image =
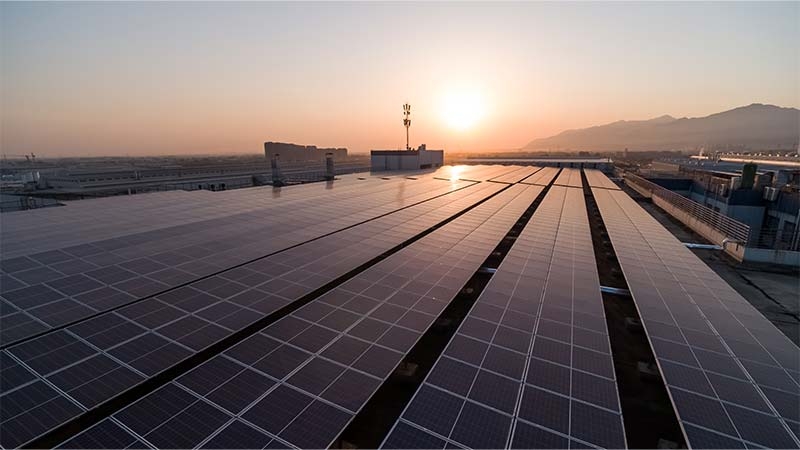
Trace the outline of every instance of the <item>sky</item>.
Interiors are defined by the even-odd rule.
[[[328,147],[348,147],[352,152],[405,147],[402,104],[412,104],[411,144],[456,151],[517,149],[531,140],[563,131],[616,121],[652,118],[663,115],[698,117],[756,102],[795,107],[800,106],[800,3],[451,3],[142,3],[4,3],[0,4],[0,148],[6,155],[35,152],[38,157],[226,153],[258,153],[266,140]]]

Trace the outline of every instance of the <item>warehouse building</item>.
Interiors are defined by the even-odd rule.
[[[265,156],[269,159],[276,155],[280,155],[280,160],[286,162],[309,161],[323,161],[328,153],[332,154],[335,160],[343,160],[347,158],[347,148],[318,148],[312,145],[299,145],[290,143],[272,142],[264,142]]]
[[[444,150],[427,150],[426,145],[422,144],[415,150],[371,150],[371,171],[385,171],[414,170],[436,168],[443,166],[444,154]]]

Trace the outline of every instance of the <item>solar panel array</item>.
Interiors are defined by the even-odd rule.
[[[517,447],[625,447],[625,439],[580,170],[513,166],[458,166],[417,173],[343,176],[334,183],[216,192],[174,192],[76,202],[65,207],[1,214],[3,255],[0,271],[0,448],[16,447],[105,404],[102,420],[84,431],[70,429],[61,447],[321,448],[331,445],[548,184],[549,191],[383,444],[387,447]],[[694,447],[797,447],[800,430],[800,351],[765,319],[600,172],[586,171],[689,443]],[[134,403],[110,406],[111,401],[169,369],[179,374]],[[184,363],[192,355],[208,360],[191,370]]]
[[[800,444],[800,350],[732,288],[623,192],[594,188],[593,192],[680,421],[688,444],[695,448],[798,448]]]
[[[261,332],[114,415],[111,419],[80,435],[64,446],[113,445],[107,429],[121,426],[134,433],[130,439],[157,447],[229,447],[241,439],[260,447],[269,443],[307,448],[324,448],[328,446],[471,276],[541,190],[537,187],[513,186],[474,209],[266,328]]]
[[[31,385],[4,386],[3,401],[12,402],[43,386],[52,385],[49,395],[42,395],[37,402],[17,411],[13,422],[3,424],[8,428],[35,420],[39,412],[57,397],[69,398],[83,409],[88,409],[241,329],[297,299],[442,220],[500,190],[502,186],[483,184],[470,189],[456,192],[453,198],[440,197],[358,226],[158,296],[150,298],[8,348],[8,355],[25,364],[38,380]],[[54,425],[47,422],[26,428],[44,430]],[[60,422],[80,413],[74,407]],[[18,380],[20,384],[30,381],[25,377]],[[25,433],[17,433],[19,439],[26,437]]]
[[[571,187],[582,187],[581,169],[572,168],[564,168],[560,173],[553,184],[557,185]]]
[[[597,273],[582,190],[553,186],[546,196],[428,376],[383,443],[383,448],[449,448],[454,445],[470,448],[514,448],[625,447],[625,440]]]
[[[524,166],[510,173],[491,179],[490,181],[508,183],[517,183],[528,177],[533,174],[541,170],[541,168],[532,166]]]
[[[377,177],[345,175],[332,184],[313,183],[282,188],[260,187],[217,192],[203,190],[158,192],[145,195],[119,196],[66,202],[64,207],[23,211],[0,215],[3,233],[0,237],[4,250],[3,259],[83,244],[89,242],[100,242],[113,238],[168,227],[203,221],[265,209],[281,210],[285,206],[313,202],[325,198],[340,198],[366,196],[371,192],[392,190],[404,182],[403,178],[382,179]],[[106,244],[97,244],[103,247],[112,247],[117,250],[123,247]]]
[[[543,167],[540,171],[536,172],[528,177],[521,181],[521,183],[526,184],[530,184],[546,186],[549,185],[558,174],[561,169],[554,167]]]
[[[522,166],[508,165],[459,165],[455,166],[444,166],[436,170],[432,175],[436,178],[440,179],[478,181],[486,181],[515,172],[523,168]]]
[[[177,225],[173,224],[187,219],[168,214],[151,216],[153,222],[164,220],[164,227],[144,232],[138,232],[100,241],[86,242],[95,232],[82,221],[72,222],[62,216],[74,216],[69,207],[52,209],[54,217],[45,228],[33,230],[29,233],[45,233],[50,250],[26,256],[6,257],[15,254],[12,248],[0,263],[2,274],[0,345],[4,346],[44,331],[76,321],[138,299],[152,295],[248,261],[399,209],[468,186],[468,182],[446,182],[429,178],[422,180],[372,180],[362,184],[349,182],[341,189],[326,189],[319,184],[314,190],[302,188],[299,194],[289,189],[277,199],[263,199],[270,192],[258,188],[262,199],[253,201],[251,192],[238,203],[250,211],[207,220],[195,215],[194,221]],[[37,211],[26,211],[4,217],[4,236],[11,240],[23,232],[5,231],[6,221],[19,229],[25,213]],[[62,232],[53,232],[63,219],[67,221]],[[83,240],[79,245],[71,245],[78,235]],[[252,201],[264,206],[259,209],[252,209]],[[66,248],[50,247],[69,242]],[[118,222],[109,220],[111,229]],[[90,207],[80,206],[81,212]],[[102,214],[103,207],[94,214]]]
[[[595,188],[601,188],[615,190],[620,190],[620,188],[613,182],[602,172],[596,169],[584,169],[585,176],[590,187]]]

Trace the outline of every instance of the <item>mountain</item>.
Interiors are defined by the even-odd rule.
[[[700,146],[711,146],[730,145],[754,149],[797,148],[800,137],[800,109],[753,103],[749,105],[699,118],[677,118],[667,115],[648,120],[628,121],[623,120],[604,125],[565,131],[554,136],[532,140],[522,150],[618,151],[627,148],[631,150],[671,150],[690,149]]]

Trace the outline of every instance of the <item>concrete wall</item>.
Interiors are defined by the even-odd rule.
[[[421,150],[420,153],[419,163],[421,168],[434,168],[443,166],[444,151],[442,150]]]
[[[796,251],[792,251],[768,249],[744,247],[742,261],[748,262],[772,264],[800,267],[800,252]]]
[[[626,181],[626,185],[637,192],[641,195],[646,198],[652,198],[652,195],[650,191],[642,187],[641,187],[635,183],[631,183]]]
[[[371,156],[371,170],[376,171],[407,170],[418,170],[420,166],[419,156],[417,152],[413,151],[411,152],[404,152],[407,154],[398,154],[382,153],[378,154],[374,153]]]
[[[373,150],[371,153],[371,170],[375,171],[394,170],[419,170],[420,168],[439,167],[443,165],[444,150],[431,150],[391,151]]]
[[[652,201],[663,210],[683,223],[699,234],[715,244],[721,245],[727,236],[688,213],[675,206],[663,199],[657,196],[653,196]]]
[[[648,177],[648,181],[652,182],[671,191],[685,195],[691,192],[693,182],[691,179],[681,178],[662,178]]]
[[[764,220],[765,208],[761,206],[729,205],[728,205],[725,214],[732,218],[748,225],[751,227],[751,236],[760,233]]]
[[[275,154],[279,154],[280,161],[320,161],[325,159],[326,153],[332,153],[335,160],[341,160],[347,158],[347,149],[343,148],[318,148],[312,145],[308,146],[276,142],[264,142],[265,156],[269,159]]]

